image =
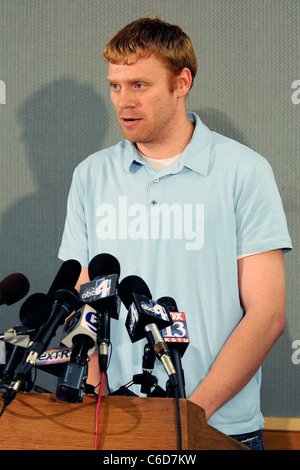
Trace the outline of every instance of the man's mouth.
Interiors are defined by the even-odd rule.
[[[122,117],[121,120],[125,126],[130,126],[135,124],[141,121],[141,118],[126,118]]]

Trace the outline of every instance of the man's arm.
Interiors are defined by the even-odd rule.
[[[207,419],[219,408],[237,394],[251,379],[263,362],[268,352],[285,329],[285,279],[284,258],[282,250],[276,250],[245,257],[238,261],[238,275],[240,296],[245,315],[227,340],[207,375],[196,390],[189,398],[205,410]]]
[[[80,275],[76,284],[75,288],[79,293],[80,286],[85,283],[90,282],[90,280],[88,272],[88,268],[84,267],[82,267]]]
[[[100,373],[98,361],[98,349],[90,356],[90,361],[88,367],[88,374],[87,383],[94,386],[96,391],[98,391],[97,385],[100,383]],[[81,285],[85,283],[90,282],[90,280],[88,272],[88,268],[83,267],[75,288],[79,291]],[[109,393],[107,381],[107,377],[106,376],[103,388],[103,395],[107,395]]]

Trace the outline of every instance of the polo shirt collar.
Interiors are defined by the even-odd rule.
[[[188,168],[204,176],[208,174],[210,165],[211,147],[211,131],[204,125],[199,117],[196,113],[188,112],[187,115],[191,122],[195,125],[194,132],[190,141],[177,161],[177,165],[176,170],[172,173],[178,173],[184,167]]]
[[[207,126],[204,125],[198,115],[195,113],[188,112],[187,115],[190,120],[195,126],[193,135],[189,143],[176,163],[177,163],[173,171],[170,171],[174,174],[179,172],[183,167],[186,167],[205,176],[209,173],[209,168],[211,149],[211,133]],[[135,162],[140,164],[139,157],[135,146],[136,145],[126,140],[122,142],[125,145],[124,168],[126,172],[130,172],[131,165]]]
[[[134,144],[127,140],[122,141],[122,146],[123,144],[125,148],[124,151],[124,169],[126,172],[130,172],[131,165],[135,162],[141,165],[141,163],[139,159],[139,157],[135,144]]]

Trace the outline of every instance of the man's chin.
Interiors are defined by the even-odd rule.
[[[139,143],[146,143],[147,141],[148,140],[144,139],[143,138],[133,134],[133,133],[128,132],[126,129],[124,130],[121,125],[121,128],[124,138],[132,143],[138,144]]]

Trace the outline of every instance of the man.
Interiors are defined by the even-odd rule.
[[[180,310],[186,314],[190,343],[182,359],[188,398],[204,409],[209,423],[223,432],[249,444],[261,438],[263,423],[259,398],[261,378],[260,367],[271,347],[285,328],[285,281],[283,252],[292,249],[281,201],[270,166],[263,157],[238,143],[210,131],[196,114],[186,112],[186,98],[193,84],[197,69],[197,62],[192,42],[178,26],[168,24],[158,19],[142,18],[126,26],[113,37],[104,49],[103,56],[108,63],[108,80],[112,100],[125,140],[113,147],[96,153],[81,163],[75,171],[69,197],[67,218],[59,255],[62,259],[77,258],[83,267],[78,285],[88,281],[87,264],[97,254],[110,253],[120,261],[122,278],[135,273],[147,283],[155,300],[165,295],[174,298]],[[124,325],[127,313],[124,308],[118,321],[112,320],[111,340],[113,348],[108,374],[110,390],[114,391],[131,380],[133,374],[140,373],[144,342],[131,343]],[[155,364],[154,373],[162,387],[167,379],[161,364]],[[99,379],[96,363],[92,361],[89,380],[95,386]]]

